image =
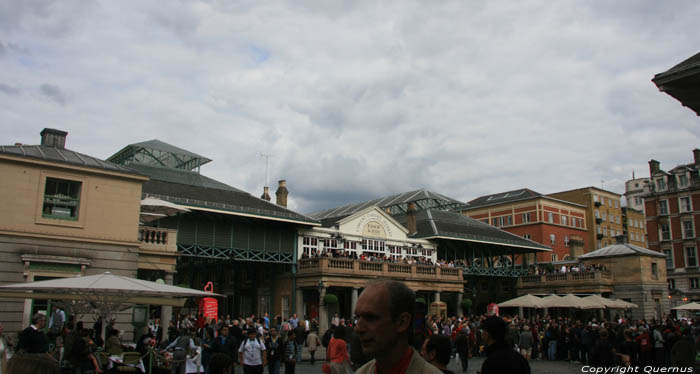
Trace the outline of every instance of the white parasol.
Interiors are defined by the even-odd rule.
[[[499,307],[515,307],[538,308],[543,308],[543,299],[539,297],[529,294],[524,295],[498,304]]]

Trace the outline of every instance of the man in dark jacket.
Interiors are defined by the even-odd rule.
[[[509,347],[505,340],[507,329],[507,323],[497,316],[491,316],[482,322],[483,337],[486,347],[484,351],[487,357],[482,365],[481,374],[500,374],[504,373],[519,374],[530,374],[530,368],[528,362],[519,354]]]
[[[229,330],[228,326],[224,325],[220,330],[218,336],[214,340],[212,347],[212,353],[223,353],[231,357],[233,363],[238,363],[238,354],[239,342],[236,337],[229,334]]]
[[[469,348],[469,340],[465,327],[458,332],[454,342],[455,348],[459,358],[460,364],[461,362],[462,373],[467,373],[468,368]]]
[[[31,325],[24,330],[18,335],[19,341],[17,347],[18,351],[22,351],[26,353],[47,353],[49,348],[49,343],[48,339],[42,330],[45,326],[46,322],[46,318],[44,315],[37,313],[32,316],[31,321]]]

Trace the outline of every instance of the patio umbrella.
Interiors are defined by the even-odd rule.
[[[638,308],[638,305],[630,302],[625,301],[620,299],[616,299],[615,302],[619,304],[623,309]]]
[[[604,309],[605,305],[601,303],[588,299],[578,297],[572,294],[568,294],[561,298],[564,301],[568,303],[570,307],[581,309]]]
[[[543,302],[542,305],[543,308],[565,308],[572,307],[569,301],[563,300],[563,298],[554,294],[541,298]]]
[[[672,308],[674,310],[700,310],[700,304],[696,302],[690,302],[690,303],[682,305]]]
[[[63,300],[67,304],[83,310],[89,311],[105,320],[115,313],[129,308],[136,304],[173,305],[173,297],[222,297],[222,295],[208,292],[116,275],[106,272],[102,274],[33,282],[11,284],[0,286],[0,298],[44,299]],[[104,329],[107,324],[102,324]]]
[[[626,309],[620,305],[616,300],[605,298],[601,296],[597,295],[590,295],[585,297],[582,299],[587,299],[596,302],[605,306],[605,308],[612,309]]]
[[[167,216],[171,216],[183,212],[189,212],[189,209],[174,203],[152,197],[147,197],[141,201],[141,212],[149,213],[162,214]]]
[[[543,299],[536,296],[529,294],[524,295],[498,304],[499,307],[515,307],[538,308],[543,308],[542,303],[543,305]]]

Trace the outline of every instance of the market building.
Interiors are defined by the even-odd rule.
[[[583,248],[590,248],[586,215],[586,206],[550,197],[528,189],[521,189],[512,191],[482,196],[468,202],[467,206],[460,211],[467,216],[552,248],[552,252],[539,252],[536,259],[532,257],[528,262],[555,262],[563,260],[570,260],[583,253]]]
[[[219,301],[219,314],[237,316],[262,315],[266,313],[288,317],[295,308],[295,277],[281,276],[296,273],[297,233],[299,229],[321,225],[316,220],[286,208],[288,190],[285,181],[280,181],[277,191],[277,202],[273,203],[208,177],[200,173],[201,167],[212,160],[205,157],[158,140],[153,140],[128,145],[108,159],[113,163],[138,171],[150,178],[143,186],[142,197],[153,197],[185,207],[190,211],[175,216],[162,218],[142,227],[145,232],[170,232],[169,241],[174,243],[178,258],[176,267],[139,268],[139,278],[148,280],[163,279],[168,283],[201,289],[209,282],[213,283],[215,292],[226,295],[225,299]],[[196,304],[187,304],[185,311],[196,311]]]
[[[449,316],[459,314],[462,300],[471,299],[473,311],[484,312],[489,302],[506,299],[513,296],[516,277],[528,273],[528,267],[522,264],[525,257],[534,252],[550,252],[548,247],[465,216],[459,212],[465,204],[429,190],[417,190],[334,208],[309,214],[323,225],[301,231],[299,261],[298,283],[304,286],[300,296],[308,303],[314,296],[313,288],[318,284],[331,285],[340,296],[338,311],[345,316],[350,316],[358,293],[367,280],[384,278],[404,280],[428,304],[436,301],[445,302]],[[371,256],[386,261],[376,261],[356,259],[314,257],[314,250],[321,253],[327,249],[341,253]]]
[[[700,166],[700,149],[693,149],[693,162],[677,166],[667,171],[661,169],[659,161],[649,160],[650,174],[650,193],[644,197],[649,249],[666,255],[666,267],[672,307],[682,304],[687,300],[700,300],[700,271],[698,267],[698,239],[697,234],[700,226],[700,177],[698,173]]]
[[[138,226],[142,185],[148,177],[128,168],[68,149],[66,145],[67,132],[48,128],[42,131],[40,145],[13,144],[0,147],[0,205],[4,208],[0,220],[0,282],[8,284],[96,274],[109,271],[115,274],[134,277],[138,274],[140,243],[138,236]],[[31,315],[36,313],[50,314],[51,300],[27,300],[3,299],[0,314],[6,333],[18,332],[29,325]],[[131,320],[131,313],[118,314],[117,327],[127,330],[127,339],[132,332],[128,324]]]

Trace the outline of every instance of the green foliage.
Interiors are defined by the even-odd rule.
[[[467,298],[466,298],[461,301],[461,307],[464,309],[468,310],[471,308],[472,304],[473,303],[471,299]]]
[[[336,295],[329,293],[324,296],[324,303],[327,305],[333,305],[338,303],[338,299]]]
[[[424,299],[422,298],[416,298],[416,303],[421,303],[425,305],[426,303]]]

